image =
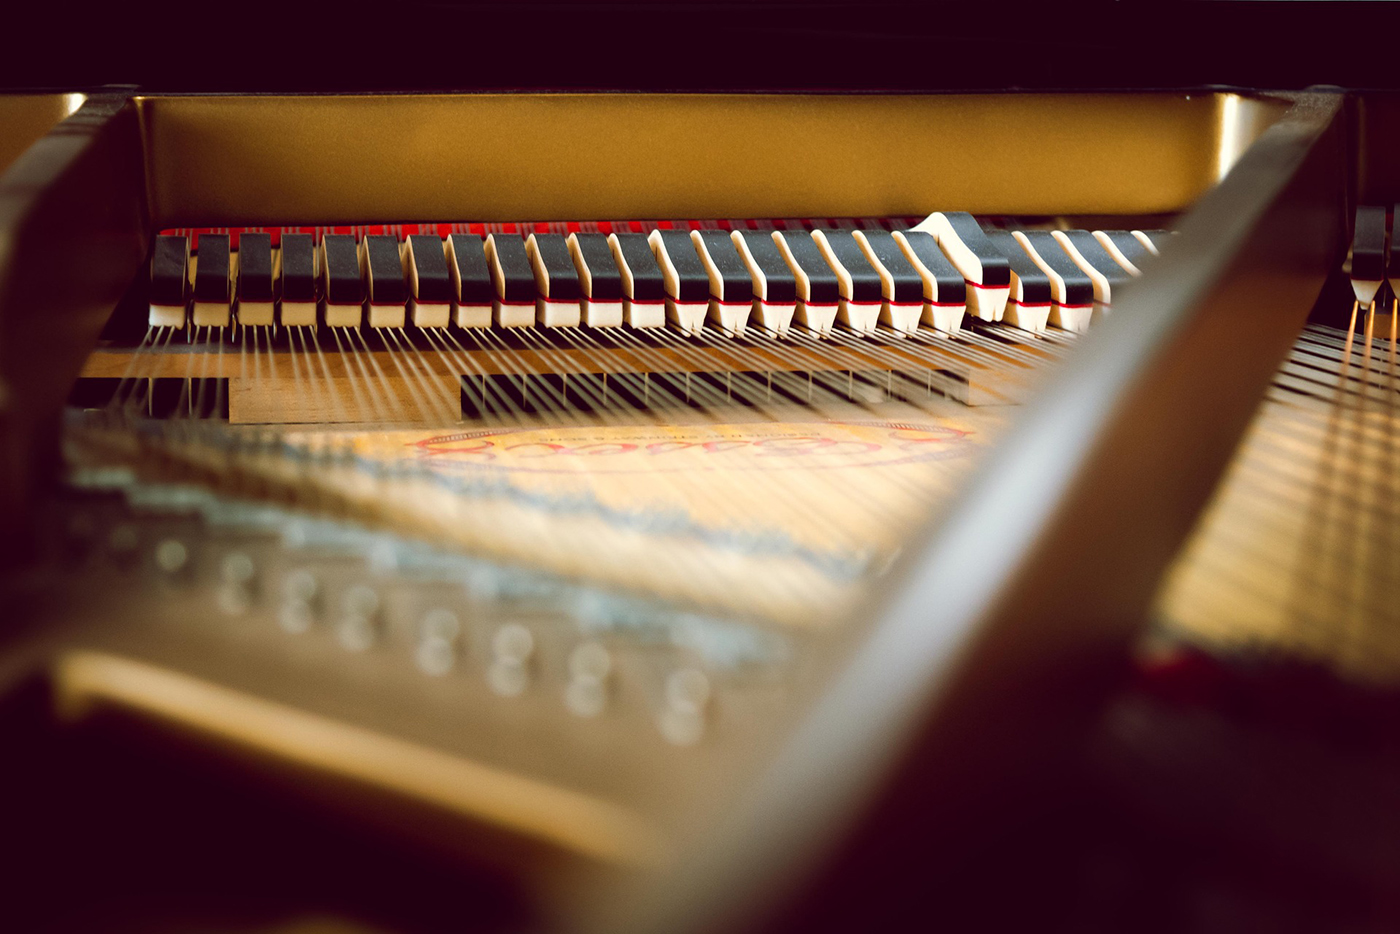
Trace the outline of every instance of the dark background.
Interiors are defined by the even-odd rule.
[[[823,2],[752,0],[480,3],[413,0],[330,2],[244,0],[108,4],[94,11],[52,0],[12,8],[0,36],[0,88],[78,88],[120,83],[164,91],[320,91],[518,89],[958,89],[1144,88],[1222,85],[1275,89],[1331,84],[1352,88],[1395,87],[1400,68],[1391,47],[1400,25],[1400,4],[1335,2],[1040,3],[1034,6],[970,0],[956,4],[886,0]]]

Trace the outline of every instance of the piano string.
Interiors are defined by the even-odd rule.
[[[909,528],[946,494],[1036,378],[1065,359],[1077,341],[1070,310],[1107,311],[1107,281],[1121,285],[1134,274],[1108,250],[1117,235],[1139,263],[1156,248],[1147,235],[1122,232],[1055,237],[1020,230],[974,241],[964,255],[932,237],[921,243],[911,219],[510,225],[414,225],[304,230],[170,230],[162,241],[188,237],[193,251],[193,306],[185,322],[159,306],[134,349],[98,351],[86,372],[117,376],[115,389],[73,431],[100,458],[126,453],[157,472],[180,468],[233,491],[263,490],[437,541],[741,613],[804,623],[833,618],[888,560]],[[647,238],[666,273],[665,293],[641,293],[641,270],[625,269],[626,301],[663,297],[670,307],[664,326],[585,325],[588,282],[561,288],[564,236],[621,231]],[[319,325],[240,324],[239,237],[264,247],[301,237],[322,245]],[[462,304],[487,293],[461,265],[445,326],[416,326],[415,296],[443,304],[411,262],[437,236],[453,262],[452,237],[482,238],[495,304],[487,327],[456,327]],[[741,281],[733,229],[772,236],[788,257],[804,242],[833,269],[807,265],[783,289],[777,270]],[[938,289],[946,299],[981,293],[965,323],[933,312]],[[210,244],[224,289],[199,288],[201,244]],[[571,323],[518,325],[509,304],[528,305]],[[330,267],[350,243],[360,243],[359,279]],[[489,249],[496,240],[523,244],[527,265]],[[1004,313],[987,283],[962,278],[994,279],[1000,263]],[[261,315],[272,292],[264,283],[249,292]],[[804,300],[831,305],[831,318],[803,313]],[[792,296],[791,320],[764,307]],[[275,259],[252,265],[264,279],[281,266]],[[405,272],[384,268],[399,243]],[[918,311],[913,321],[890,314],[895,303]],[[946,254],[941,283],[928,269]],[[365,326],[327,326],[329,320],[362,320]],[[344,319],[327,309],[347,296]],[[153,281],[151,305],[169,293]],[[556,249],[551,269],[539,245]],[[1050,263],[1035,251],[1061,250]]]
[[[1396,266],[1385,207],[1363,206],[1357,212],[1354,241],[1345,268],[1354,297],[1343,329],[1314,322],[1306,327],[1280,369],[1214,501],[1164,583],[1156,614],[1172,638],[1227,654],[1244,650],[1254,656],[1279,655],[1332,669],[1347,681],[1373,686],[1393,685],[1400,670],[1400,648],[1393,636],[1400,615],[1390,593],[1400,572],[1400,517],[1394,505],[1400,492],[1400,435],[1396,435],[1398,394]]]

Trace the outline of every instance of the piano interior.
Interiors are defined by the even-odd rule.
[[[16,533],[6,545],[3,709],[14,931],[828,930],[906,927],[915,910],[948,924],[1093,930],[1395,923],[1392,765],[1393,625],[1396,321],[1385,208],[1365,240],[1354,210],[1395,197],[1384,141],[1394,103],[1331,91],[942,94],[591,93],[188,95],[108,90],[0,101],[0,125],[33,128],[1,183],[1,509]]]

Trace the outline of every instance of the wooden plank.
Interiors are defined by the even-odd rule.
[[[927,385],[930,391],[974,406],[1024,402],[1040,368],[1039,363],[1059,356],[1029,340],[1022,355],[1000,354],[986,342],[974,347],[951,341],[883,341],[864,346],[832,342],[727,341],[641,345],[633,347],[466,348],[443,351],[422,348],[358,350],[354,355],[323,344],[319,351],[280,347],[252,353],[236,345],[174,344],[137,354],[130,348],[98,348],[85,363],[81,378],[228,378],[231,421],[239,423],[361,422],[378,420],[393,412],[395,421],[420,421],[417,412],[430,410],[437,421],[443,411],[459,411],[460,376],[730,372],[815,373],[902,373],[904,385]]]

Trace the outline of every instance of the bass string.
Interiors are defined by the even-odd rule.
[[[1187,563],[1194,589],[1185,594],[1173,592],[1169,601],[1202,614],[1236,599],[1237,615],[1273,613],[1288,636],[1346,667],[1367,667],[1366,653],[1395,650],[1389,624],[1396,617],[1392,585],[1400,574],[1400,516],[1395,507],[1398,470],[1395,324],[1383,354],[1375,354],[1374,311],[1368,307],[1359,332],[1361,347],[1357,350],[1357,308],[1345,333],[1309,326],[1291,357],[1334,363],[1334,383],[1327,409],[1299,406],[1296,392],[1267,400],[1222,491],[1219,504],[1197,537],[1207,542],[1188,551]],[[1314,399],[1327,395],[1321,381],[1314,377]],[[1273,583],[1282,574],[1288,583],[1282,597]],[[1359,389],[1353,385],[1358,370],[1365,377]]]
[[[1355,507],[1338,511],[1347,513],[1350,529],[1338,531],[1340,535],[1350,532],[1344,541],[1351,560],[1345,565],[1350,577],[1353,610],[1346,638],[1356,642],[1365,618],[1359,611],[1376,581],[1376,575],[1364,573],[1371,568],[1374,551],[1366,545],[1376,524],[1376,504],[1382,491],[1378,483],[1364,482],[1353,492]],[[1363,475],[1372,475],[1384,478],[1393,471],[1385,470],[1382,460],[1387,453],[1377,445],[1367,444],[1360,427],[1366,421],[1371,401],[1370,387],[1374,381],[1370,378],[1375,318],[1375,303],[1371,302],[1365,319],[1362,370],[1368,377],[1362,393],[1356,398],[1354,416],[1358,428],[1353,433],[1352,463],[1360,464]],[[1383,406],[1379,413],[1384,424],[1390,420]],[[1380,467],[1376,472],[1367,469],[1372,466]]]
[[[1320,451],[1317,479],[1306,514],[1306,541],[1317,550],[1315,562],[1300,562],[1293,597],[1300,621],[1316,626],[1320,623],[1329,631],[1332,652],[1343,658],[1361,640],[1360,627],[1369,612],[1367,588],[1381,576],[1373,560],[1377,551],[1369,546],[1378,491],[1367,466],[1386,453],[1373,451],[1364,431],[1374,377],[1371,364],[1374,333],[1374,303],[1366,309],[1362,333],[1364,341],[1359,369],[1366,378],[1359,391],[1351,391],[1347,381],[1353,362],[1355,323],[1358,306],[1353,306],[1352,320],[1343,347],[1335,402]],[[1342,474],[1355,468],[1361,476],[1349,483]]]
[[[1343,356],[1331,387],[1316,377],[1309,377],[1314,395],[1301,396],[1295,391],[1272,394],[1261,410],[1260,426],[1250,436],[1248,452],[1267,455],[1264,462],[1273,475],[1286,481],[1299,475],[1299,451],[1328,452],[1366,441],[1371,432],[1363,419],[1351,419],[1350,414],[1354,412],[1364,415],[1368,392],[1348,387],[1350,363]],[[1345,456],[1333,458],[1327,469],[1336,473],[1342,489],[1360,480],[1361,472],[1355,470],[1356,459]],[[1287,417],[1271,417],[1274,411],[1287,411]],[[1286,361],[1280,370],[1282,375],[1288,373],[1289,365]],[[1367,382],[1363,388],[1377,384]]]

